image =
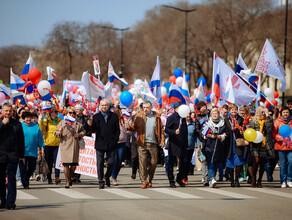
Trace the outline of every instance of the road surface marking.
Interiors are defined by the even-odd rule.
[[[241,199],[253,199],[256,197],[241,194],[227,191],[214,188],[195,188],[198,190],[204,191],[212,193],[221,195],[234,198]]]
[[[71,198],[80,199],[93,199],[95,198],[88,195],[75,191],[71,189],[68,189],[59,188],[55,189],[48,189],[55,192],[66,196]]]
[[[188,199],[198,199],[203,197],[196,196],[189,194],[176,191],[164,188],[155,188],[151,189],[151,190],[162,193],[170,195],[181,198]]]
[[[19,200],[23,199],[24,200],[39,199],[27,193],[20,190],[17,190],[17,199],[21,199]]]
[[[105,189],[101,191],[104,191],[114,194],[127,198],[136,199],[145,199],[149,197],[144,196],[134,193],[126,191],[119,189]]]
[[[246,189],[258,192],[269,194],[279,196],[288,198],[292,198],[292,194],[290,193],[286,193],[274,190],[267,189],[257,188],[246,188]]]

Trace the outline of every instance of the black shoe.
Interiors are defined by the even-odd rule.
[[[219,180],[217,181],[222,182],[223,180],[223,178],[219,178]]]
[[[273,177],[269,178],[266,180],[269,182],[273,182]]]
[[[170,185],[171,188],[176,188],[175,182],[171,182]]]
[[[2,209],[6,208],[6,203],[1,203],[0,205],[0,209]]]
[[[8,203],[6,206],[7,209],[15,209],[16,207],[16,205],[12,203]]]
[[[181,186],[179,187],[185,187],[185,183],[183,183],[181,179],[180,181],[178,180],[175,181]]]
[[[69,189],[71,187],[69,186],[65,186],[65,189]]]
[[[99,186],[99,189],[104,189],[105,188],[105,184],[103,183],[102,182]]]
[[[111,178],[107,177],[105,179],[107,187],[110,187],[111,183],[110,185],[110,179]]]
[[[30,187],[29,186],[25,186],[22,188],[26,189],[30,189]]]
[[[231,183],[231,187],[235,187],[235,184],[232,180]]]
[[[132,179],[136,179],[136,174],[133,173],[131,176]]]
[[[235,185],[234,183],[235,187],[240,187],[239,181],[235,181]]]

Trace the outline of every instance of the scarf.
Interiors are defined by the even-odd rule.
[[[207,125],[214,133],[215,131],[219,132],[219,129],[225,124],[223,119],[220,117],[219,120],[213,120],[211,117],[207,123]]]
[[[265,147],[266,143],[266,140],[265,135],[263,129],[264,131],[264,128],[265,118],[262,118],[258,120],[258,122],[260,126],[260,130],[259,131],[264,134],[263,135],[262,147]]]
[[[292,118],[292,116],[290,116],[285,120],[282,115],[281,117],[288,125],[289,123]]]

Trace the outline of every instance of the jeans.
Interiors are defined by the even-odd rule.
[[[136,174],[139,166],[138,150],[138,147],[136,143],[131,143],[131,152],[132,168],[132,174]]]
[[[37,158],[35,157],[30,156],[26,156],[25,159],[25,163],[24,165],[22,161],[19,162],[19,165],[21,176],[22,185],[25,187],[29,186],[29,180],[33,173],[36,167],[36,162]]]
[[[283,151],[279,150],[278,153],[280,161],[280,177],[281,183],[286,182],[292,182],[292,150],[287,150]]]
[[[18,163],[13,163],[7,162],[9,163],[0,163],[0,199],[2,204],[15,204],[16,198],[16,174]],[[8,179],[8,183],[7,188],[8,192],[7,199],[6,198],[6,189],[5,185],[6,181],[5,180],[6,176],[6,172],[7,170]]]
[[[55,176],[56,178],[59,177],[60,171],[59,169],[56,169],[56,162],[59,146],[45,146],[45,158],[48,164],[50,173],[47,174],[47,178],[49,182],[50,181],[52,180],[52,176],[51,178],[53,164],[55,164]]]
[[[208,170],[209,178],[210,180],[215,179],[216,175],[217,169],[219,169],[219,178],[221,178],[222,180],[223,176],[223,167],[224,167],[223,163],[208,163]]]
[[[115,160],[113,169],[112,174],[112,178],[116,179],[118,175],[121,168],[122,161],[123,159],[126,148],[126,143],[118,143],[118,145],[115,155]]]
[[[269,159],[267,159],[265,165],[265,169],[267,176],[268,181],[269,179],[273,179],[273,174],[275,167],[277,163],[277,159],[273,158]]]
[[[102,150],[96,149],[96,159],[97,169],[99,184],[104,184],[104,177],[107,178],[109,178],[110,177],[112,173],[115,160],[114,161],[116,148],[108,150]],[[104,174],[104,156],[106,152],[107,158],[107,171],[105,175]]]

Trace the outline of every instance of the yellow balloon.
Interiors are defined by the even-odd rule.
[[[256,139],[257,135],[256,131],[254,129],[250,128],[248,129],[246,129],[245,133],[244,131],[244,136],[245,140],[249,141],[247,142],[252,142]]]

